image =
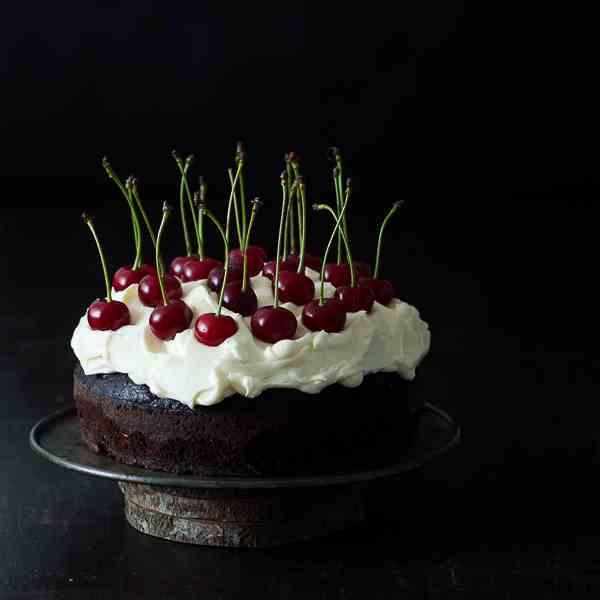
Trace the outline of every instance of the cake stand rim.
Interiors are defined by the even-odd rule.
[[[460,426],[443,410],[426,401],[420,410],[422,414],[428,411],[443,422],[451,433],[449,438],[443,443],[415,458],[382,467],[363,469],[341,473],[272,477],[213,476],[207,477],[158,472],[122,464],[108,456],[102,457],[113,464],[117,470],[110,470],[67,459],[51,452],[40,443],[39,439],[43,433],[62,419],[68,417],[72,420],[77,419],[76,409],[74,405],[69,405],[46,416],[36,422],[29,434],[29,443],[32,450],[49,462],[70,470],[92,476],[119,481],[164,487],[175,487],[205,489],[267,489],[309,487],[319,487],[357,483],[389,477],[419,468],[431,460],[446,453],[460,441],[462,434]]]

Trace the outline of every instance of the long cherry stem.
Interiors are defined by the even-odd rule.
[[[168,300],[166,292],[164,279],[165,275],[162,265],[159,248],[165,225],[171,213],[172,209],[167,203],[163,203],[163,212],[161,221],[156,239],[155,250],[155,259],[162,299],[165,306],[168,304]]]
[[[198,210],[198,233],[200,241],[200,245],[198,249],[199,260],[204,260],[205,256],[204,222],[204,214],[202,210]],[[206,204],[207,188],[205,181],[203,176],[199,176],[199,190],[198,195],[200,204]]]
[[[256,197],[252,202],[252,208],[245,238],[243,250],[243,262],[242,285],[242,291],[246,291],[247,287],[247,251],[249,243],[251,231],[254,223],[255,217],[259,207],[263,203]]]
[[[292,205],[293,192],[292,194],[294,175],[290,159],[290,154],[286,152],[285,159],[286,176],[288,195],[288,207],[286,217],[284,235],[284,245],[283,254],[284,258],[288,256],[288,238],[290,241],[290,250],[293,254],[295,250],[295,238],[293,216],[291,213],[290,208]]]
[[[341,156],[338,152],[338,183],[337,183],[339,191],[340,197],[341,199],[343,196],[343,176]],[[347,240],[350,241],[350,236],[348,230],[347,220],[347,216],[345,213],[343,216],[341,228],[345,235]]]
[[[179,199],[180,213],[186,250],[186,256],[191,256],[191,243],[187,223],[185,197],[185,187],[183,183],[183,178],[187,173],[187,165],[186,165],[180,181],[179,194]],[[174,150],[173,155],[177,162],[179,160]]]
[[[341,231],[341,235],[347,258],[350,262],[349,263],[350,265],[352,260],[350,252],[348,241],[344,232],[340,225],[339,231]],[[315,206],[318,206],[317,210],[327,210],[332,216],[335,222],[337,222],[337,216],[334,210],[329,205],[321,204]],[[352,271],[351,276],[351,286],[354,287],[355,285],[354,273]]]
[[[288,196],[288,187],[286,174],[284,171],[281,175],[282,197],[282,203],[279,228],[277,241],[276,262],[274,282],[274,307],[278,308],[278,284],[280,268],[281,253],[282,237],[286,212]]]
[[[187,173],[194,160],[193,155],[189,155],[185,160],[185,164],[174,150],[172,154],[180,171],[181,176],[180,187],[180,197],[185,192],[190,210],[192,215],[193,225],[194,230],[198,247],[201,245],[198,232],[198,224],[193,202],[193,197],[187,179]],[[191,253],[191,247],[189,252],[188,257]],[[189,236],[187,241],[189,244]]]
[[[341,194],[338,188],[338,180],[337,175],[338,167],[336,166],[333,170],[333,178],[334,188],[336,199],[336,209],[337,215],[341,215],[342,205]],[[337,234],[337,262],[338,266],[341,262],[342,254],[342,248],[341,229],[338,229]]]
[[[141,230],[138,218],[135,209],[133,198],[111,166],[107,157],[102,158],[102,165],[110,179],[113,180],[125,198],[130,209],[136,254],[134,259],[133,268],[139,267],[141,254]]]
[[[231,168],[228,169],[228,173],[230,184],[232,189],[230,198],[233,198],[233,204],[236,227],[240,249],[243,249],[243,235],[241,229],[237,202],[236,185],[241,169],[241,163],[238,163],[238,165],[235,177]],[[228,207],[226,229],[227,237],[229,241],[230,204]]]
[[[246,212],[246,195],[243,170],[246,160],[246,154],[244,146],[242,142],[238,141],[236,148],[236,162],[242,166],[239,177],[240,197],[241,227],[242,239],[240,242],[240,248],[242,248],[242,240],[245,240],[247,235]]]
[[[298,227],[298,236],[299,244],[305,232],[305,222],[306,214],[302,212],[301,201],[300,197],[297,194],[295,197],[296,201],[295,203],[297,211]],[[296,155],[292,151],[290,158],[290,163],[292,167],[294,174],[295,178],[301,177],[299,169],[299,165],[298,160]]]
[[[216,315],[220,317],[224,294],[224,291],[227,281],[229,266],[229,244],[224,230],[217,218],[214,215],[206,206],[201,205],[200,208],[208,218],[210,218],[217,228],[223,240],[225,250],[224,267],[224,276],[218,300],[218,305]]]
[[[136,218],[134,218],[135,240],[136,252],[132,268],[137,269],[141,264],[142,242],[141,227],[136,214]],[[130,203],[130,211],[133,217],[135,213],[133,202],[134,202],[132,190],[129,179],[126,183],[126,189],[128,197]]]
[[[225,230],[228,243],[229,241],[229,235],[231,212],[232,205],[234,206],[234,210],[238,235],[238,239],[240,247],[243,251],[243,239],[241,236],[237,211],[237,200],[235,190],[237,181],[239,177],[241,167],[238,163],[238,167],[234,178],[232,169],[228,169],[228,173],[231,186],[230,198],[229,196],[226,218],[226,226]]]
[[[142,201],[139,195],[138,182],[135,177],[130,177],[129,180],[132,193],[135,200],[138,208],[142,216],[149,234],[153,244],[156,248],[156,236],[154,232],[153,228],[143,207]]]
[[[382,245],[383,233],[388,221],[395,212],[399,208],[403,205],[404,201],[402,200],[394,203],[392,207],[385,217],[380,227],[378,238],[376,254],[376,258],[373,277],[376,279],[378,278],[380,262],[381,250]]]
[[[106,299],[111,303],[112,299],[111,289],[106,261],[101,245],[93,224],[92,218],[88,215],[84,213],[82,217],[84,221],[91,231],[95,241],[98,251],[100,257],[106,289]]]
[[[297,176],[296,182],[298,182],[299,192],[297,195],[299,204],[301,205],[302,218],[299,217],[299,223],[305,221],[306,211],[306,207],[305,186],[303,176]],[[306,232],[304,228],[299,226],[300,240],[300,249],[299,262],[297,272],[300,273],[304,273],[305,256]]]
[[[337,216],[335,225],[327,245],[323,258],[320,276],[320,296],[319,303],[323,305],[324,298],[325,269],[329,252],[332,244],[340,227],[348,202],[350,195],[348,186],[346,197],[340,212]],[[320,204],[316,204],[312,206],[314,210],[330,209],[329,205]],[[351,276],[352,278],[353,270],[351,265]]]

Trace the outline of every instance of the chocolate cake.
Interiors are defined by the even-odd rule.
[[[414,384],[407,384],[395,373],[378,373],[367,376],[363,384],[350,390],[334,383],[316,396],[292,389],[268,389],[254,399],[235,394],[214,406],[190,408],[181,402],[152,394],[146,385],[135,385],[127,375],[116,373],[86,376],[78,364],[74,374],[74,393],[84,441],[96,452],[106,453],[124,463],[162,471],[203,475],[229,474],[266,476],[341,472],[359,468],[382,466],[398,455],[410,440],[417,410],[422,404]]]
[[[231,168],[225,229],[206,202],[207,187],[202,177],[192,198],[186,172],[194,160],[173,154],[181,174],[180,210],[187,254],[171,261],[168,275],[160,251],[162,235],[173,209],[165,202],[159,227],[155,230],[143,209],[135,176],[121,182],[106,158],[103,166],[129,204],[136,252],[131,265],[118,268],[110,283],[106,258],[91,215],[82,215],[98,248],[107,295],[93,302],[74,330],[71,344],[78,361],[74,376],[74,392],[83,438],[91,449],[113,456],[117,461],[149,469],[185,474],[288,475],[332,473],[391,464],[410,440],[416,413],[421,403],[416,384],[406,384],[429,349],[430,331],[417,309],[396,297],[392,283],[379,277],[383,229],[402,201],[394,202],[380,225],[374,269],[362,261],[352,261],[345,209],[353,191],[350,177],[344,183],[341,153],[335,147],[332,154],[337,210],[322,204],[313,205],[316,211],[327,210],[335,222],[322,258],[306,254],[307,219],[305,183],[296,153],[287,153],[280,183],[282,196],[274,261],[268,261],[264,248],[250,244],[250,235],[261,201],[254,199],[248,216],[242,176],[247,156],[241,142],[236,149],[235,177]],[[223,263],[205,253],[203,229],[205,221],[214,226],[223,240]],[[154,267],[142,263],[142,222],[154,244]],[[185,216],[189,206],[198,243],[198,254],[192,254]],[[236,219],[239,249],[229,246],[232,213]],[[335,237],[338,241],[338,262],[327,262]],[[296,254],[294,238],[300,243]]]

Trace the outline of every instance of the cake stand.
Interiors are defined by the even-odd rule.
[[[460,439],[460,429],[446,413],[428,403],[418,412],[413,443],[390,458],[390,465],[348,472],[289,477],[207,477],[169,474],[124,465],[105,455],[99,455],[88,449],[81,438],[78,418],[74,407],[65,408],[39,421],[30,431],[30,446],[41,456],[60,466],[86,474],[116,480],[124,496],[125,516],[130,525],[143,533],[174,541],[200,545],[238,547],[271,547],[320,536],[360,523],[364,518],[364,488],[370,481],[390,477],[417,468],[451,448]]]

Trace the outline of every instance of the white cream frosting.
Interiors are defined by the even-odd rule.
[[[196,405],[214,405],[235,392],[253,398],[269,387],[295,388],[308,393],[317,393],[327,386],[337,382],[348,387],[359,386],[365,374],[381,371],[396,372],[406,379],[414,379],[416,367],[429,349],[430,335],[427,323],[420,319],[417,309],[395,298],[387,307],[375,302],[370,315],[363,311],[348,314],[344,330],[338,333],[313,332],[302,326],[301,317],[302,308],[291,304],[281,304],[298,316],[298,328],[294,340],[283,340],[273,345],[264,343],[254,337],[250,329],[250,320],[223,308],[223,313],[237,319],[238,332],[217,347],[207,347],[194,338],[193,323],[199,314],[216,311],[217,295],[209,290],[205,281],[183,283],[183,299],[195,314],[191,327],[175,336],[173,340],[164,342],[155,337],[149,328],[148,319],[152,309],[141,305],[135,283],[122,292],[113,291],[113,299],[126,303],[131,313],[131,324],[114,331],[99,331],[90,329],[85,313],[74,331],[71,345],[86,375],[117,372],[126,373],[135,384],[146,384],[154,395],[172,398],[192,407]],[[271,281],[259,274],[250,280],[260,306],[273,304]],[[318,294],[319,274],[307,268],[307,273],[314,281]],[[332,296],[335,288],[325,283],[325,296]]]

